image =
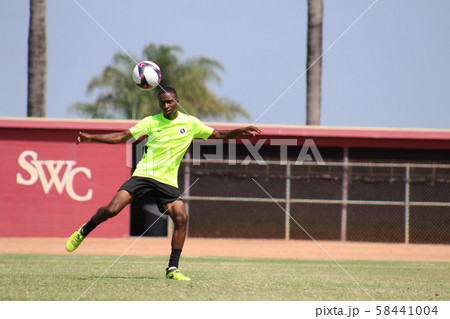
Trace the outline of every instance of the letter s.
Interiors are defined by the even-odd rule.
[[[18,160],[19,165],[31,175],[27,181],[20,173],[17,173],[16,177],[16,181],[18,184],[25,185],[31,185],[35,183],[38,179],[38,173],[35,167],[25,160],[27,156],[31,156],[34,161],[38,160],[37,159],[37,153],[33,151],[29,150],[28,150],[21,153]]]

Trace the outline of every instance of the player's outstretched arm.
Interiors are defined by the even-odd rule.
[[[124,131],[105,134],[90,134],[82,132],[79,132],[76,144],[82,143],[93,142],[97,142],[111,144],[118,144],[126,141],[130,139],[132,136],[129,130]]]
[[[225,140],[232,139],[242,134],[250,135],[254,136],[261,133],[261,130],[256,127],[251,125],[252,126],[249,126],[232,130],[214,130],[209,138],[210,139],[221,139]]]

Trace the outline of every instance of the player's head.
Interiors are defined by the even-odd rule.
[[[178,101],[177,94],[174,88],[170,87],[163,87],[159,90],[158,95],[159,105],[163,112],[165,117],[169,119],[174,119],[177,115],[177,111]]]
[[[159,88],[158,97],[162,94],[166,93],[170,93],[174,94],[174,97],[178,99],[177,94],[176,90],[172,87],[168,86],[166,87],[161,87]]]

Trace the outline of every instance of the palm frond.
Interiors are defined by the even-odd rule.
[[[87,94],[97,94],[96,102],[92,103],[77,102],[70,106],[70,111],[92,118],[120,118],[137,119],[160,112],[157,96],[157,90],[143,90],[138,88],[131,79],[131,73],[136,61],[149,60],[158,64],[162,72],[161,86],[171,86],[176,88],[180,99],[181,111],[202,118],[210,118],[232,120],[238,115],[250,118],[248,112],[240,105],[230,99],[220,97],[208,88],[208,83],[221,84],[221,73],[225,72],[223,65],[217,61],[203,56],[190,57],[182,61],[180,57],[183,53],[183,49],[176,45],[162,45],[150,44],[143,49],[141,59],[133,57],[135,60],[120,52],[116,53],[113,57],[113,64],[105,67],[101,74],[92,78],[89,82],[87,88]]]

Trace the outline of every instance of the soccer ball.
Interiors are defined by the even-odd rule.
[[[142,61],[135,66],[132,73],[132,77],[134,81],[137,86],[143,89],[151,90],[158,86],[161,80],[162,73],[159,67],[156,63],[149,61]]]

